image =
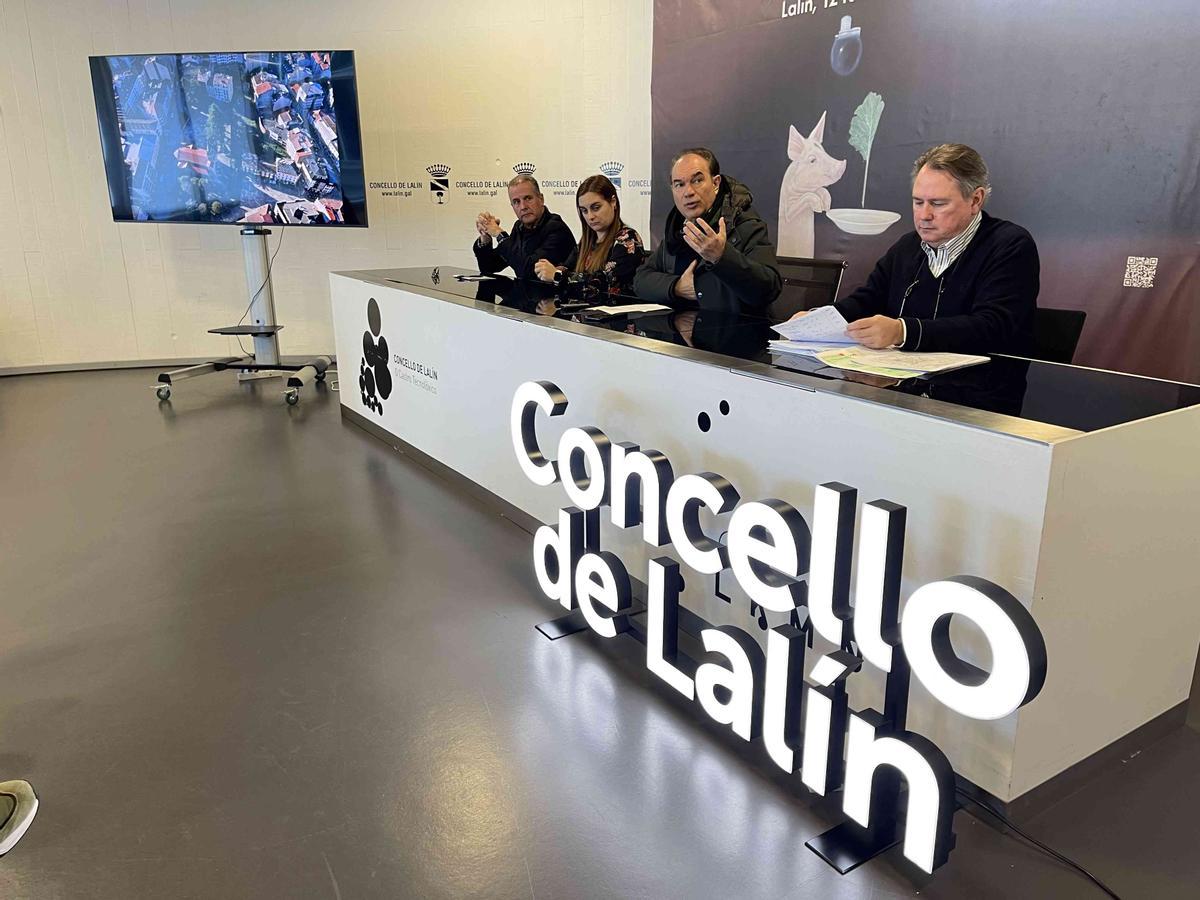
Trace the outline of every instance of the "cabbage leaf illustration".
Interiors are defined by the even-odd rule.
[[[865,208],[865,197],[871,152],[885,104],[881,95],[875,92],[869,92],[855,112],[850,125],[849,142],[858,151],[865,161],[861,206]]]

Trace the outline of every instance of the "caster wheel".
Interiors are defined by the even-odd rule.
[[[315,379],[317,383],[321,383],[325,382],[326,378],[326,372],[322,372],[317,374]]]
[[[285,398],[287,405],[294,406],[298,404],[299,400],[299,395],[298,390],[293,389],[285,392]]]
[[[156,395],[159,400],[168,400],[171,395],[171,391],[170,386],[164,385],[156,389]]]

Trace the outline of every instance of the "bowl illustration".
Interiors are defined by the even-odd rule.
[[[846,233],[858,235],[880,235],[901,218],[900,213],[869,209],[840,208],[827,210],[827,215],[839,229]]]

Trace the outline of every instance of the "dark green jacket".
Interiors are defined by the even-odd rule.
[[[775,248],[769,237],[766,224],[752,206],[753,197],[744,184],[722,175],[722,185],[712,214],[704,216],[715,226],[720,217],[725,217],[727,241],[723,256],[715,264],[700,260],[693,275],[698,299],[695,304],[676,296],[672,290],[679,276],[672,246],[678,247],[679,241],[663,240],[638,271],[634,281],[635,292],[642,300],[669,305],[678,310],[699,308],[701,314],[707,311],[765,316],[767,308],[779,295],[782,283],[777,267]],[[681,232],[685,220],[676,208],[672,208],[666,223],[666,234],[675,235]]]

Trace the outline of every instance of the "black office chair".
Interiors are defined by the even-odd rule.
[[[1034,359],[1067,364],[1071,363],[1079,341],[1086,317],[1086,312],[1082,310],[1056,309],[1038,307],[1035,312],[1034,325],[1034,345],[1030,355]]]
[[[770,321],[774,323],[785,321],[797,312],[830,304],[836,299],[842,278],[848,264],[845,260],[778,257],[778,267],[783,279],[783,289],[768,311]]]

